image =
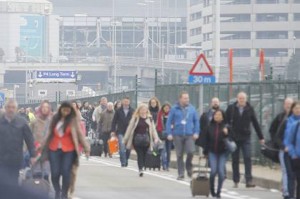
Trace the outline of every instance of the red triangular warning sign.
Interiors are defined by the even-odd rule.
[[[204,54],[203,53],[199,55],[196,61],[189,72],[190,75],[199,75],[208,76],[213,75],[213,71],[211,67],[207,61],[207,60]]]

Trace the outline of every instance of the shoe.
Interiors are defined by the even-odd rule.
[[[239,183],[234,183],[233,189],[234,188],[238,188],[239,187]]]
[[[251,182],[250,182],[246,184],[246,188],[255,188],[257,186]]]
[[[221,196],[222,195],[218,194],[217,193],[216,198],[221,198]]]
[[[139,173],[139,177],[143,177],[144,174],[143,171],[140,171]]]
[[[184,180],[184,176],[179,176],[178,175],[177,180],[182,181]]]
[[[193,172],[192,171],[188,171],[187,174],[189,178],[193,178],[192,177]]]
[[[214,190],[211,190],[211,195],[213,198],[216,197],[216,194]]]

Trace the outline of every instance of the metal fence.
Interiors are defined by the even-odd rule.
[[[137,105],[136,97],[136,92],[134,91],[129,91],[125,92],[115,93],[109,94],[105,94],[92,97],[79,98],[73,99],[67,99],[54,101],[50,102],[52,106],[53,110],[54,108],[55,110],[60,103],[61,102],[65,100],[74,100],[84,102],[88,102],[91,104],[98,103],[102,96],[103,97],[107,97],[108,99],[108,101],[114,102],[118,100],[120,100],[125,97],[129,97],[131,100],[131,105],[132,107],[136,107]],[[40,102],[36,102],[38,103],[21,104],[18,106],[23,107],[30,107],[34,108],[39,106],[40,104]]]
[[[189,92],[191,103],[199,109],[199,114],[208,109],[210,102],[213,97],[218,97],[221,102],[221,109],[226,110],[227,106],[235,101],[238,93],[242,91],[246,92],[248,95],[248,100],[254,108],[267,141],[270,137],[268,131],[271,121],[282,109],[283,100],[287,97],[291,97],[295,99],[300,99],[300,82],[292,81],[286,81],[284,82],[275,81],[264,82],[234,83],[231,84],[223,83],[207,85],[203,85],[203,96],[201,96],[201,85],[157,85],[155,91],[156,96],[163,102],[167,101],[174,104],[177,101],[179,93],[183,90]],[[252,154],[254,163],[268,164],[271,163],[261,156],[260,148],[256,134],[253,131],[252,136]]]

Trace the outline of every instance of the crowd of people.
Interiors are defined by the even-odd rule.
[[[89,158],[91,146],[87,141],[86,137],[90,131],[94,131],[104,143],[104,157],[111,157],[109,150],[108,141],[112,135],[118,137],[120,161],[121,167],[128,167],[128,162],[132,148],[136,151],[139,176],[143,178],[147,152],[160,145],[161,165],[164,171],[169,171],[171,151],[174,147],[176,153],[178,173],[178,180],[184,180],[186,175],[191,178],[193,174],[193,157],[197,145],[203,148],[203,155],[207,158],[210,168],[210,192],[213,197],[221,198],[221,191],[226,175],[226,164],[228,157],[232,155],[233,184],[235,188],[239,188],[240,178],[239,160],[241,151],[244,158],[246,187],[251,188],[255,187],[252,175],[251,148],[251,123],[259,139],[260,145],[265,145],[265,139],[253,108],[247,100],[247,94],[243,92],[238,94],[236,102],[228,106],[226,110],[220,109],[220,99],[212,98],[210,108],[200,116],[197,110],[190,102],[189,93],[182,91],[176,104],[172,105],[167,102],[161,104],[158,98],[154,97],[150,99],[148,103],[141,103],[136,110],[130,105],[130,98],[126,97],[120,101],[110,102],[104,97],[100,99],[98,105],[92,105],[87,102],[74,101],[61,103],[57,110],[52,110],[51,104],[47,101],[43,101],[34,111],[30,108],[20,108],[17,112],[18,106],[15,100],[8,100],[5,105],[3,113],[0,118],[0,187],[18,186],[19,171],[22,166],[36,165],[37,169],[43,170],[43,178],[49,182],[50,178],[55,192],[55,199],[65,199],[70,197],[74,194],[77,170],[79,165],[79,158],[83,153]],[[283,112],[277,115],[270,126],[270,138],[279,153],[279,158],[282,171],[284,199],[300,198],[300,102],[288,98],[284,101]],[[218,182],[215,188],[215,179],[218,175]],[[23,141],[27,145],[24,151]],[[59,183],[62,177],[62,184]]]

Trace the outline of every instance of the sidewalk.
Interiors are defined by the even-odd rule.
[[[272,169],[270,167],[266,166],[253,165],[252,170],[253,177],[253,181],[257,186],[268,189],[272,189],[281,190],[281,171],[279,166],[276,166],[276,168]],[[177,167],[176,156],[175,151],[171,151],[171,160],[170,167],[176,169]],[[231,163],[229,160],[226,167],[227,169],[227,177],[228,179],[232,179],[232,168]],[[244,182],[244,165],[240,164],[241,182],[245,183]],[[199,165],[199,156],[195,154],[193,161],[193,163],[195,167]],[[131,159],[137,160],[136,159],[136,154],[134,150],[133,149],[131,155]],[[202,165],[206,164],[203,161]]]

